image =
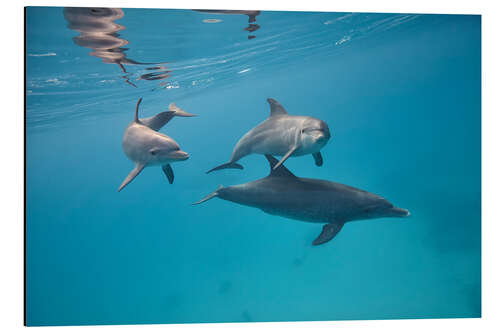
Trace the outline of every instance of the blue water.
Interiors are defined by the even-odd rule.
[[[72,40],[82,32],[70,25],[61,8],[28,7],[27,11],[26,39],[27,45],[26,255],[27,325],[53,325],[164,323],[481,317],[481,20],[480,16],[301,12],[261,12],[251,24],[248,16],[177,10],[125,9],[108,37],[122,47],[103,52],[98,33],[85,37],[86,47]],[[315,116],[327,122],[334,137],[322,151],[325,165],[316,168],[310,156],[289,159],[285,165],[298,176],[319,178],[347,184],[382,195],[397,206],[410,209],[411,218],[370,220],[347,224],[332,242],[314,248],[311,243],[321,230],[321,225],[294,221],[216,198],[200,206],[189,205],[222,185],[235,185],[267,176],[268,164],[259,154],[243,158],[244,170],[225,170],[206,175],[205,171],[227,161],[238,138],[269,115],[268,96],[277,99],[291,114]],[[119,194],[116,190],[133,166],[121,149],[122,132],[133,117],[135,102],[142,96],[141,116],[148,117],[165,110],[171,101],[199,118],[175,118],[160,131],[174,138],[191,159],[174,164],[175,182],[170,186],[159,167],[147,168]],[[121,63],[109,61],[114,57],[155,65]]]

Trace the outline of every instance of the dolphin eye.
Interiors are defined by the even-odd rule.
[[[153,149],[150,153],[152,154],[150,155],[156,155],[156,151],[154,150]]]

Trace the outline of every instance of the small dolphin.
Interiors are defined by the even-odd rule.
[[[295,177],[283,164],[277,168],[278,161],[270,155],[266,155],[271,168],[270,174],[264,178],[244,184],[226,187],[221,186],[215,191],[194,204],[199,204],[216,197],[239,204],[258,208],[267,213],[307,222],[326,223],[318,237],[313,241],[312,245],[319,245],[330,241],[341,229],[346,222],[369,219],[388,217],[406,217],[410,215],[408,210],[395,207],[387,200],[377,195],[345,185],[324,180]]]
[[[180,109],[173,102],[169,106],[169,111],[162,112],[150,118],[138,119],[138,111],[142,98],[139,98],[135,111],[135,120],[129,124],[125,131],[122,143],[123,149],[128,158],[134,162],[136,166],[128,175],[118,189],[119,192],[138,175],[146,166],[161,165],[164,172],[167,177],[170,184],[172,184],[174,179],[174,173],[169,163],[186,160],[190,157],[186,152],[182,151],[176,141],[164,134],[157,132],[159,130],[175,116],[186,117],[196,116]]]
[[[270,117],[248,132],[239,140],[234,149],[231,156],[230,161],[226,163],[207,171],[207,173],[222,169],[231,168],[244,169],[241,165],[236,162],[243,157],[255,153],[283,156],[280,161],[276,164],[275,168],[278,168],[285,160],[291,156],[300,156],[308,154],[312,154],[317,166],[322,166],[323,160],[320,151],[326,144],[331,137],[328,125],[323,121],[319,119],[307,116],[290,116],[280,103],[272,98],[266,99],[270,105]]]

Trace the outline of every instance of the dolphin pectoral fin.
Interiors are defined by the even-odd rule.
[[[281,166],[293,153],[297,148],[296,146],[293,146],[281,159],[275,166],[274,164],[273,170],[275,170]]]
[[[118,191],[119,192],[127,185],[144,169],[145,165],[146,164],[137,164],[135,168],[131,171],[122,183],[119,188]]]
[[[322,231],[318,237],[313,241],[312,245],[320,245],[325,243],[329,241],[335,237],[342,228],[344,224],[345,223],[329,223],[324,225]]]
[[[191,204],[193,205],[197,205],[209,200],[217,196],[218,196],[218,191],[222,189],[223,187],[222,185],[218,185],[220,186],[213,192],[201,199],[201,200]]]
[[[174,173],[172,168],[170,164],[167,164],[162,166],[162,169],[166,176],[170,184],[172,184],[174,180]]]
[[[316,166],[322,166],[323,164],[323,160],[322,156],[320,152],[315,152],[317,153],[313,153],[312,155],[314,159]]]
[[[212,169],[206,172],[207,174],[212,172],[215,171],[219,170],[232,168],[233,169],[243,169],[243,166],[235,162],[229,162],[224,164],[223,164]]]

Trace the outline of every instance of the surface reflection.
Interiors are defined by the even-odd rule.
[[[248,16],[248,20],[249,26],[243,29],[250,32],[253,32],[261,28],[260,27],[260,26],[253,22],[256,22],[256,16],[258,16],[259,15],[261,11],[257,10],[220,10],[200,9],[194,9],[194,11],[202,12],[206,13],[225,14],[242,15],[246,15]],[[252,39],[256,37],[255,35],[248,35],[248,39]]]
[[[126,57],[126,52],[128,48],[123,47],[129,44],[128,40],[121,38],[118,32],[125,29],[124,25],[117,24],[115,21],[124,17],[124,13],[122,9],[118,8],[94,8],[66,7],[64,10],[64,16],[68,23],[68,28],[80,32],[78,36],[73,37],[74,43],[82,47],[88,48],[93,50],[90,55],[100,58],[104,63],[117,64],[124,74],[122,77],[127,83],[135,87],[137,86],[130,81],[131,73],[127,72],[124,64],[141,65],[154,65],[160,63],[141,63]],[[168,77],[169,71],[160,71],[141,75],[139,79],[152,80],[156,80]],[[152,68],[149,70],[166,69],[164,66]]]
[[[171,71],[169,70],[164,66],[158,66],[154,67],[149,67],[145,69],[148,70],[154,71],[154,72],[143,74],[138,78],[141,80],[159,80],[164,79],[170,77],[170,75]]]

